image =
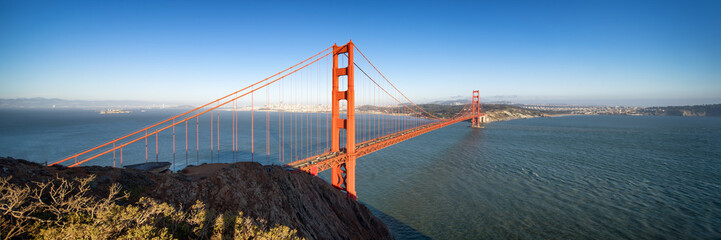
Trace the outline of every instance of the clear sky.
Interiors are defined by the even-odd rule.
[[[468,1],[329,1],[317,2],[295,1],[73,1],[0,0],[0,98],[42,97],[81,100],[133,100],[192,103],[206,102],[275,73],[335,43],[342,44],[351,39],[408,97],[417,102],[469,97],[472,89],[479,89],[485,101],[504,100],[523,103],[556,103],[610,105],[675,105],[721,103],[721,1]]]

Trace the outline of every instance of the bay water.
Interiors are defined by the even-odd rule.
[[[716,239],[721,238],[721,118],[660,117],[640,116],[570,116],[566,117],[526,119],[489,123],[482,129],[470,128],[467,122],[458,123],[403,142],[358,159],[356,184],[359,199],[387,224],[397,239]],[[99,114],[95,111],[77,110],[0,110],[0,156],[9,156],[44,163],[51,162],[178,114],[181,110],[151,110],[126,114]],[[224,163],[234,159],[226,151],[219,155]],[[177,169],[185,167],[185,154],[178,157]],[[200,156],[196,163],[207,162],[207,156]],[[330,173],[324,172],[320,176],[328,180]],[[99,165],[112,165],[107,159]]]

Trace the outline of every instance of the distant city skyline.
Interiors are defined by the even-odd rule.
[[[418,103],[469,97],[472,90],[479,89],[483,101],[505,101],[529,104],[560,104],[626,106],[659,106],[721,103],[721,13],[721,1],[523,1],[501,2],[272,2],[217,2],[213,3],[125,1],[119,2],[77,1],[69,2],[42,1],[1,1],[0,7],[0,99],[41,97],[74,100],[124,100],[187,104],[204,103],[273,74],[335,43],[343,44],[352,39],[396,86]]]

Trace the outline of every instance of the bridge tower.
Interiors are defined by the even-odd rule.
[[[334,44],[333,49],[332,78],[332,110],[331,133],[331,151],[334,152],[344,149],[348,157],[345,162],[331,168],[331,182],[333,186],[341,190],[345,190],[350,198],[357,199],[355,187],[355,167],[356,163],[355,146],[355,123],[354,64],[353,60],[354,52],[354,45],[351,41],[345,45],[339,47]],[[347,54],[348,66],[338,68],[338,56]],[[340,111],[340,101],[346,100],[347,106],[347,113],[345,119],[341,118]],[[346,75],[347,83],[347,88],[344,92],[340,90],[339,78]],[[345,129],[345,146],[340,146],[340,129]]]
[[[472,126],[470,127],[477,128],[481,128],[480,124],[485,122],[485,115],[481,113],[480,98],[478,89],[473,91],[472,106],[472,111],[473,115],[478,116],[472,118]]]

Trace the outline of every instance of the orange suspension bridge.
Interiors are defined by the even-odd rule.
[[[357,158],[420,135],[470,118],[472,127],[479,127],[485,119],[478,91],[474,91],[471,100],[452,118],[441,118],[419,107],[389,81],[353,43],[341,46],[334,45],[276,74],[196,108],[50,164],[64,164],[72,167],[88,164],[122,166],[128,163],[167,161],[175,165],[209,162],[263,161],[267,164],[283,165],[289,169],[304,171],[316,176],[319,172],[331,169],[331,184],[355,199],[355,167]],[[360,61],[356,61],[357,54],[361,56]]]

